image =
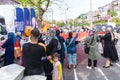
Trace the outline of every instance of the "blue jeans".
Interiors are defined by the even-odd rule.
[[[72,65],[70,64],[76,65],[76,55],[78,54],[74,53],[72,54],[68,53],[68,65]]]

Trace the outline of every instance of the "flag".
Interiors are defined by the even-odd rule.
[[[31,20],[30,18],[31,25],[33,28],[34,30],[36,27],[36,14],[34,9],[32,8],[30,8],[30,13],[31,15],[30,16]]]
[[[26,29],[26,26],[30,26],[30,13],[28,8],[24,8],[24,13],[23,11],[24,17],[24,26]]]
[[[16,10],[16,22],[15,20],[16,26],[16,32],[20,32],[23,33],[24,31],[24,24],[23,19],[24,21],[23,16],[23,10],[21,8],[17,7]]]

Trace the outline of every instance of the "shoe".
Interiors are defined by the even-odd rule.
[[[113,66],[113,64],[110,64],[110,66]]]
[[[78,65],[73,65],[73,68],[76,68],[77,66]]]
[[[103,66],[103,68],[109,68],[111,66]]]
[[[87,69],[92,69],[92,67],[86,66]]]
[[[68,65],[68,69],[71,69],[72,68],[71,65]]]
[[[94,69],[97,69],[97,67],[94,67]]]

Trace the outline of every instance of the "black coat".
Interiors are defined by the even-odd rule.
[[[47,46],[47,51],[46,52],[47,56],[52,56],[56,51],[57,53],[57,46],[58,44],[57,39],[53,38]],[[53,65],[50,61],[46,59],[44,62],[44,66],[45,74],[48,75],[52,75]]]
[[[64,38],[61,36],[60,35],[60,31],[58,29],[56,32],[56,36],[58,39],[61,45],[61,49],[57,51],[58,53],[59,55],[60,53],[60,59],[64,59],[65,57],[65,48],[63,43],[65,42]]]
[[[2,45],[2,48],[6,48],[5,53],[5,63],[4,64],[5,66],[10,64],[14,63],[14,43],[12,38],[8,38],[6,42]]]
[[[112,38],[111,33],[106,33],[104,37],[102,38],[104,41],[104,50],[103,48],[104,54],[102,55],[106,58],[108,58],[112,61],[115,62],[119,60],[118,58],[118,54],[115,46],[114,43],[111,38],[111,36]]]

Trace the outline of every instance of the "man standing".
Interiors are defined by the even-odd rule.
[[[26,42],[23,46],[23,52],[22,50],[23,54],[23,65],[25,68],[25,74],[26,76],[31,75],[44,75],[43,63],[43,59],[45,56],[45,52],[44,47],[39,45],[38,43],[38,39],[40,35],[40,33],[38,29],[33,30],[31,32],[31,37],[30,35],[31,42],[27,43]]]

